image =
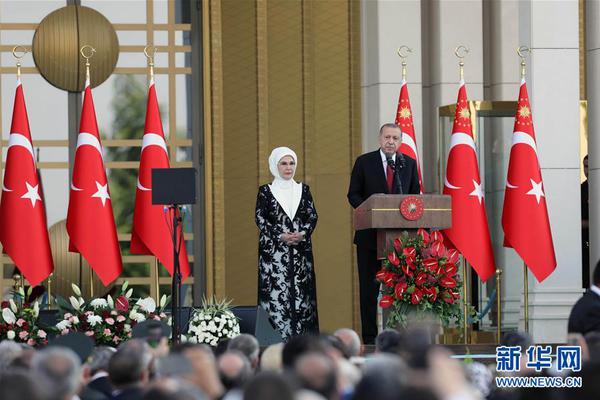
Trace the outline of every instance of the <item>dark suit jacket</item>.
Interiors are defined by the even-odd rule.
[[[353,208],[357,208],[360,204],[373,194],[380,193],[388,193],[386,178],[379,148],[378,150],[364,154],[358,157],[353,168],[347,196],[349,201]],[[420,188],[417,170],[416,161],[408,156],[404,155],[404,166],[396,170],[399,175],[403,194],[419,194]],[[358,246],[376,249],[376,230],[372,229],[355,231],[354,243]],[[394,187],[394,193],[399,193],[398,189]],[[397,154],[396,159],[398,164],[400,164],[399,159]]]
[[[571,311],[568,323],[568,333],[580,333],[584,335],[589,332],[594,331],[600,332],[600,296],[592,291],[590,290],[581,297],[573,307]]]

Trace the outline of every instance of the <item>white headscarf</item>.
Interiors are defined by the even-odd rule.
[[[294,181],[293,176],[288,180],[281,177],[278,168],[278,164],[281,159],[286,156],[291,156],[297,165],[294,171],[294,175],[298,165],[298,161],[296,153],[288,147],[279,147],[274,149],[269,157],[269,168],[271,173],[274,177],[273,181],[270,185],[271,192],[289,218],[293,221],[295,215],[299,205],[302,193],[302,184]]]

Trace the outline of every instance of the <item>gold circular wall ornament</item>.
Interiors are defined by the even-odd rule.
[[[49,14],[41,21],[34,35],[32,46],[33,59],[41,75],[55,87],[72,92],[79,92],[83,90],[85,85],[85,60],[80,54],[80,49],[87,44],[96,50],[91,61],[90,74],[91,86],[96,87],[105,81],[113,72],[117,64],[119,53],[119,45],[117,36],[113,26],[104,16],[92,8],[72,5],[58,9]]]

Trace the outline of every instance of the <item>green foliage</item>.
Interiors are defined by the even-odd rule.
[[[113,139],[141,139],[143,135],[145,119],[147,95],[147,88],[144,82],[134,76],[128,75],[118,75],[114,82],[115,96],[112,102],[114,117],[112,124]],[[110,174],[110,184],[111,198],[118,232],[131,232],[138,169],[111,169]],[[140,147],[111,147],[106,149],[107,158],[112,161],[132,161],[139,160],[140,154]]]

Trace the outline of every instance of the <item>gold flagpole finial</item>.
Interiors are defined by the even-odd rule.
[[[532,49],[524,45],[517,48],[516,51],[521,60],[521,79],[525,79],[526,71],[526,60],[525,62],[526,57],[530,55]]]
[[[406,59],[408,56],[408,54],[405,54],[408,53],[412,53],[412,49],[405,45],[403,45],[397,49],[397,53],[398,55],[402,60],[402,80],[405,81],[406,79],[406,65],[407,67]],[[405,51],[407,52],[403,54],[403,50],[407,50]]]
[[[86,61],[86,85],[89,84],[90,80],[90,64],[89,59],[92,58],[96,50],[95,48],[89,45],[85,45],[81,47],[80,52],[82,56]],[[86,54],[85,50],[89,48],[89,53]]]
[[[158,50],[158,48],[154,46],[150,45],[146,45],[143,51],[148,61],[148,65],[150,69],[150,79],[152,83],[154,80],[154,57]]]
[[[454,53],[457,58],[459,58],[460,78],[461,81],[465,80],[464,79],[464,60],[469,52],[469,48],[463,45],[458,45],[455,49]]]
[[[16,58],[17,76],[18,80],[20,80],[21,74],[21,59],[30,51],[25,47],[20,45],[16,45],[18,46],[13,47],[12,52],[13,56]],[[20,55],[18,54],[16,53],[20,53]],[[21,49],[23,50],[18,50]]]

